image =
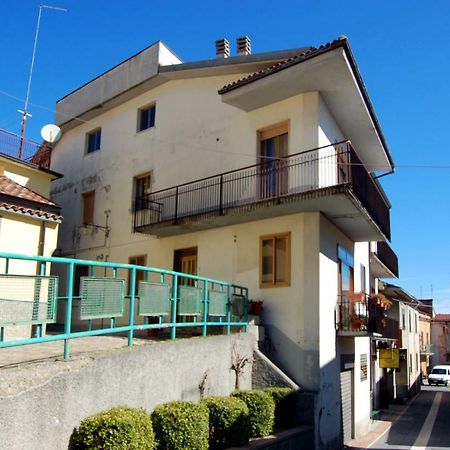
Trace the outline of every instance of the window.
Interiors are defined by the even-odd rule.
[[[366,268],[365,266],[361,264],[360,267],[360,291],[362,292],[366,292]]]
[[[155,126],[155,120],[156,106],[154,103],[153,105],[140,109],[138,115],[138,132],[142,131]]]
[[[146,174],[142,175],[134,177],[134,211],[138,211],[146,208],[146,197],[150,192],[150,174]]]
[[[100,128],[87,133],[86,138],[86,153],[91,153],[96,151],[100,149],[101,147],[101,128]]]
[[[290,233],[285,233],[269,236],[264,236],[260,238],[260,287],[269,287],[288,286],[290,283]]]
[[[197,275],[197,266],[198,252],[197,247],[192,247],[194,248],[190,248],[175,250],[174,255],[174,269],[175,271],[193,275]],[[193,286],[195,285],[195,280],[189,278],[179,277],[179,283],[184,285]]]
[[[95,191],[89,191],[91,192],[84,193],[82,194],[83,204],[83,224],[86,225],[93,224],[94,222],[94,213],[95,195]]]

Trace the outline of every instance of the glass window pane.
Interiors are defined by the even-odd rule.
[[[267,240],[263,240],[262,245],[262,283],[273,283],[273,273],[274,251],[274,243],[272,238]]]
[[[285,236],[280,238],[276,238],[275,243],[276,241],[276,249],[275,262],[276,266],[275,271],[276,271],[276,275],[275,282],[283,282],[287,281],[287,270],[288,272],[287,263],[287,240]]]

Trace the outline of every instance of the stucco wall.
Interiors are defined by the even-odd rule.
[[[199,401],[199,385],[206,375],[206,395],[227,395],[234,390],[235,375],[231,369],[233,350],[237,349],[244,355],[252,355],[254,339],[250,334],[186,339],[151,344],[66,363],[53,363],[54,371],[46,365],[38,365],[31,368],[5,369],[20,371],[20,380],[29,375],[30,382],[20,394],[0,398],[0,450],[22,450],[26,448],[53,450],[67,449],[68,441],[73,429],[81,420],[89,415],[115,406],[124,405],[143,408],[150,412],[159,404],[179,399]],[[251,389],[251,365],[247,365],[241,379],[241,388]],[[38,372],[44,370],[49,372],[49,379],[41,379]],[[34,376],[42,381],[36,385],[33,381]]]

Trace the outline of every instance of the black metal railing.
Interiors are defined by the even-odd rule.
[[[389,317],[384,309],[378,306],[371,301],[369,305],[369,319],[368,330],[371,332],[381,334],[383,338],[394,339],[400,339],[399,321]]]
[[[348,293],[338,296],[337,313],[336,323],[339,331],[358,332],[368,332],[369,320],[370,315],[369,308],[370,303],[367,295],[362,293]]]
[[[134,210],[133,227],[135,232],[148,232],[153,225],[165,223],[172,224],[227,214],[230,209],[234,212],[251,210],[255,205],[278,204],[291,202],[306,194],[311,194],[316,191],[329,192],[337,187],[352,192],[377,224],[385,236],[389,238],[390,234],[389,207],[372,177],[367,171],[349,142],[345,141],[340,143],[314,149],[277,159],[268,159],[262,163],[205,178],[148,194],[141,198],[136,199]]]
[[[397,277],[399,276],[398,262],[398,258],[396,254],[387,242],[383,241],[379,241],[377,244],[377,249],[375,253],[377,257],[390,271],[394,275]]]
[[[19,157],[19,149],[21,141],[21,137],[16,134],[0,128],[0,152],[9,156],[17,158]],[[33,162],[39,165],[39,163],[32,160],[36,155],[42,145],[37,142],[27,139],[23,139],[23,149],[22,160]],[[48,146],[46,148],[50,149]]]

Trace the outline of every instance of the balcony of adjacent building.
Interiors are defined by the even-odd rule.
[[[398,263],[398,259],[396,254],[391,247],[386,241],[371,242],[371,250],[370,257],[371,271],[372,275],[377,278],[398,278],[399,274]]]
[[[370,295],[352,292],[339,296],[337,307],[337,328],[339,336],[361,336],[365,335],[376,336],[391,340],[400,340],[399,322],[388,313],[392,306],[392,302],[376,294]]]
[[[133,228],[135,232],[161,236],[167,236],[302,212],[320,211],[355,241],[383,240],[390,237],[389,203],[383,191],[362,163],[349,141],[338,143],[279,158],[266,159],[261,163],[160,190],[137,198],[133,210]]]

